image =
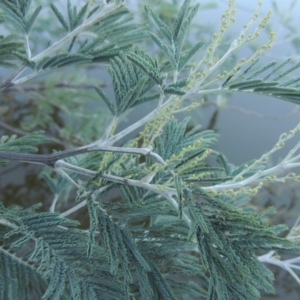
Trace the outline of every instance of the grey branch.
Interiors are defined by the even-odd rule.
[[[160,163],[165,166],[166,164],[161,157],[157,154],[152,152],[152,148],[136,148],[118,147],[95,145],[91,146],[90,145],[81,147],[78,148],[70,149],[55,153],[49,154],[41,154],[19,153],[3,151],[0,151],[0,159],[4,159],[20,161],[24,162],[33,163],[43,164],[49,166],[53,168],[57,161],[65,158],[75,156],[81,154],[100,151],[121,153],[125,153],[141,155],[147,156],[148,155],[153,157]]]

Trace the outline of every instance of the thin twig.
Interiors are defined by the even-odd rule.
[[[76,148],[72,149],[65,150],[60,152],[49,154],[42,154],[20,153],[4,151],[0,151],[0,158],[5,159],[34,163],[43,164],[51,167],[55,167],[56,162],[60,160],[65,158],[87,153],[101,151],[105,152],[126,153],[139,155],[150,156],[156,159],[157,161],[165,166],[166,164],[162,158],[157,154],[152,152],[152,148],[137,148],[119,147],[103,146],[97,142],[89,145]]]

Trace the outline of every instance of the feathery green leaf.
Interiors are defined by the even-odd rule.
[[[30,31],[36,20],[36,19],[42,8],[42,6],[38,6],[27,20],[26,23],[26,33],[28,34]]]
[[[145,10],[147,14],[151,20],[157,27],[160,31],[167,39],[170,44],[172,44],[172,34],[170,30],[166,24],[157,16],[147,4],[145,7]]]
[[[63,16],[58,9],[52,2],[50,5],[50,6],[52,10],[63,27],[66,31],[69,31],[69,27]]]

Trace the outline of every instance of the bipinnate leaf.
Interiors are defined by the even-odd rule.
[[[182,71],[182,70],[186,65],[191,58],[196,54],[201,47],[202,47],[203,43],[201,40],[200,42],[198,42],[190,49],[182,53],[180,58],[179,60],[178,67],[178,71]]]
[[[27,58],[27,56],[20,52],[16,51],[12,51],[13,56],[14,55],[26,65],[32,69],[35,69],[35,62]]]
[[[290,59],[288,59],[283,62],[279,64],[275,62],[268,63],[257,70],[249,74],[249,72],[253,67],[256,62],[252,63],[246,70],[238,72],[235,74],[229,76],[225,81],[222,86],[223,90],[242,91],[240,92],[254,93],[278,98],[292,102],[300,105],[300,89],[297,84],[300,80],[298,77],[288,80],[284,82],[279,82],[284,78],[289,75],[300,67],[300,63],[297,63],[290,67],[286,69],[284,68],[290,63]],[[257,76],[265,73],[266,71],[270,71],[262,78],[256,78]],[[279,74],[277,73],[282,72]]]
[[[157,45],[166,55],[168,59],[172,66],[173,70],[177,71],[181,71],[189,60],[193,57],[195,53],[199,50],[203,43],[201,42],[196,43],[192,48],[182,54],[182,48],[189,29],[191,25],[191,23],[197,12],[199,7],[199,3],[194,6],[190,6],[191,0],[185,0],[178,14],[171,31],[167,26],[150,8],[146,6],[146,12],[150,18],[151,21],[158,27],[159,31],[164,37],[166,40],[166,42],[161,39],[154,33],[150,32],[150,36]]]
[[[174,179],[174,183],[177,193],[179,205],[178,204],[179,210],[179,218],[182,219],[183,205],[183,184],[181,179],[180,176],[176,175],[175,175]]]
[[[32,16],[28,17],[26,24],[26,31],[27,35],[29,33],[37,18],[39,14],[42,9],[42,6],[41,5],[37,7],[31,15]]]
[[[22,58],[21,61],[23,61],[23,57],[25,56],[24,45],[22,42],[16,41],[16,37],[13,35],[9,35],[5,36],[0,36],[0,65],[11,68],[15,66],[15,62],[17,57],[13,53],[14,50],[18,53],[22,54]]]
[[[35,8],[35,9],[30,16],[28,15],[30,7],[32,3],[32,1],[24,1],[26,0],[14,1],[2,0],[0,3],[0,8],[4,11],[5,15],[5,20],[14,26],[17,30],[25,35],[28,35],[35,21],[43,6],[39,6]]]
[[[52,57],[47,56],[40,60],[36,65],[36,69],[39,70],[47,70],[64,67],[64,66],[68,65],[72,65],[91,62],[94,56],[80,53],[61,52]]]
[[[2,204],[0,208],[1,223],[0,234],[1,241],[5,243],[0,245],[0,256],[1,260],[0,277],[5,284],[0,284],[0,293],[4,298],[11,299],[12,296],[23,299],[29,298],[29,286],[31,296],[35,296],[39,299],[80,299],[88,299],[88,291],[92,291],[99,298],[102,293],[106,293],[115,299],[124,299],[124,291],[117,282],[99,280],[98,275],[109,276],[108,267],[103,250],[94,243],[90,259],[86,254],[86,249],[88,238],[86,234],[75,229],[80,223],[60,217],[57,213],[36,213],[37,206],[25,210],[18,207],[5,208]],[[81,268],[79,262],[84,264],[85,268]],[[15,285],[20,287],[13,291]]]
[[[158,46],[167,56],[174,70],[178,69],[177,68],[177,64],[173,51],[172,51],[170,46],[166,45],[161,39],[154,34],[150,32],[150,35],[152,39]]]
[[[141,94],[145,84],[147,80],[147,76],[145,76],[141,78],[137,84],[137,85],[132,88],[124,95],[124,99],[123,100],[120,104],[118,108],[118,114],[120,114],[131,107],[135,105],[135,104],[138,100]]]
[[[115,106],[103,90],[100,86],[95,86],[95,90],[96,90],[98,94],[101,98],[106,104],[113,116],[117,115],[117,112]]]
[[[0,8],[2,9],[5,14],[5,20],[11,24],[20,32],[24,34],[26,33],[25,15],[24,14],[25,11],[27,12],[29,10],[25,10],[19,9],[21,8],[7,0],[4,0],[0,2]]]
[[[148,61],[140,56],[139,56],[136,54],[131,52],[126,54],[127,58],[135,64],[142,70],[152,79],[153,79],[156,84],[161,85],[162,85],[165,75],[162,73],[160,71],[157,67],[152,65],[151,62],[152,61]]]
[[[66,31],[69,31],[69,27],[63,16],[56,6],[52,3],[51,2],[50,6],[52,10],[63,27]]]
[[[185,17],[190,5],[191,1],[192,0],[185,0],[181,7],[176,19],[174,23],[172,33],[172,37],[174,41],[177,40],[178,37],[182,29],[182,27]]]
[[[146,5],[145,8],[145,10],[148,16],[151,18],[152,22],[153,22],[168,41],[170,43],[172,43],[172,34],[170,30],[166,24],[158,17],[156,13],[154,13],[150,6]]]
[[[180,30],[176,39],[174,37],[175,47],[175,57],[177,61],[179,61],[183,45],[185,39],[191,24],[191,23],[197,12],[199,7],[199,3],[192,7],[189,13],[188,12],[180,28]]]

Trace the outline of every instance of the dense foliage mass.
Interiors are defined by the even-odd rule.
[[[266,183],[300,178],[295,174],[282,172],[298,166],[298,143],[278,165],[269,166],[268,159],[300,130],[300,125],[286,134],[281,135],[277,144],[260,158],[238,166],[231,164],[223,154],[212,149],[219,136],[214,131],[188,126],[189,118],[179,121],[174,116],[181,112],[189,113],[205,103],[205,97],[214,94],[236,92],[265,95],[300,104],[300,79],[291,73],[300,66],[287,60],[282,63],[270,62],[263,65],[257,59],[273,45],[274,33],[270,32],[268,41],[254,50],[252,56],[240,60],[228,68],[227,62],[241,47],[258,37],[270,18],[270,13],[260,19],[258,5],[251,20],[242,29],[240,34],[225,51],[220,51],[221,40],[234,21],[235,3],[231,0],[221,19],[220,29],[212,35],[209,45],[200,40],[192,44],[186,39],[200,5],[185,0],[174,18],[164,20],[152,6],[145,5],[146,24],[137,24],[124,1],[86,1],[80,8],[68,1],[65,5],[52,2],[48,8],[26,0],[0,0],[0,17],[7,34],[0,36],[0,65],[15,69],[0,85],[2,98],[21,93],[21,104],[23,113],[19,117],[21,136],[2,136],[0,142],[0,164],[7,164],[9,160],[46,165],[43,176],[55,196],[48,212],[42,209],[44,202],[30,207],[0,205],[0,299],[9,299],[259,299],[261,290],[273,294],[273,275],[263,263],[273,261],[292,272],[293,262],[280,261],[279,253],[299,254],[298,236],[293,230],[286,238],[278,235],[288,228],[284,225],[269,225],[266,216],[276,212],[273,207],[258,213],[247,205],[252,197]],[[100,69],[104,65],[110,77],[111,85],[95,83],[84,77],[85,83],[75,78],[71,83],[67,79],[70,74],[86,68]],[[139,116],[138,120],[123,129],[119,126],[128,113],[152,102],[154,108]],[[36,38],[41,30],[47,30],[46,21],[51,10],[51,22],[57,22],[61,28],[49,29],[49,36],[56,36],[55,40],[37,42]],[[39,145],[53,143],[50,134],[56,135],[52,154],[37,154]],[[88,229],[80,223],[80,216],[76,212],[83,207],[87,208],[89,219]],[[62,117],[60,128],[52,117],[57,109]],[[44,9],[47,10],[42,29],[39,24]],[[34,129],[47,129],[47,135],[40,131]],[[254,26],[253,34],[248,32]],[[34,81],[35,86],[27,86]]]

